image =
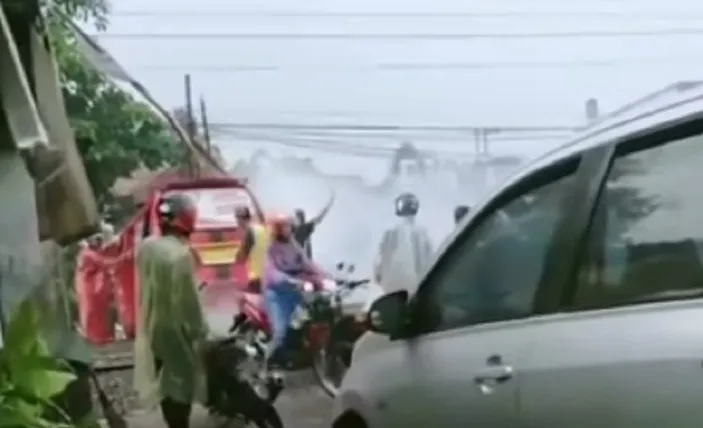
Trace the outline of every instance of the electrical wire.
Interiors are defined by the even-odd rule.
[[[703,35],[703,28],[694,28],[677,28],[665,29],[618,31],[587,31],[549,32],[471,33],[262,33],[186,33],[182,32],[162,33],[105,33],[93,34],[92,37],[98,39],[116,39],[163,40],[173,39],[210,40],[250,40],[254,39],[265,40],[381,40],[460,40],[483,39],[555,39],[590,38],[647,37],[683,36],[692,36]]]
[[[466,142],[467,138],[475,138],[474,132],[429,132],[405,131],[395,132],[367,131],[362,133],[356,132],[313,130],[291,130],[277,131],[275,130],[267,132],[276,132],[282,135],[286,135],[309,137],[330,137],[342,139],[365,140],[387,140],[392,139],[396,142],[402,140],[410,141],[427,140],[453,142]],[[573,135],[573,132],[541,132],[522,131],[520,132],[500,132],[491,134],[491,140],[506,140],[511,141],[516,140],[525,141],[543,139],[564,139]],[[221,134],[227,134],[226,129]]]
[[[341,12],[319,11],[289,10],[267,11],[206,10],[198,9],[196,10],[122,10],[111,13],[111,17],[131,17],[186,18],[201,17],[214,18],[218,17],[239,18],[350,18],[389,19],[405,18],[414,19],[418,18],[437,19],[474,19],[497,18],[534,18],[538,17],[577,18],[593,17],[604,18],[629,18],[661,20],[669,19],[684,20],[703,20],[703,10],[674,12],[668,11],[536,11],[503,11],[491,12],[485,11],[463,12],[435,12],[431,11],[399,12],[347,11]]]
[[[365,140],[374,140],[374,145],[378,141],[390,141],[397,146],[397,141],[425,141],[458,144],[473,143],[473,135],[454,135],[433,137],[427,135],[423,136],[417,135],[401,135],[371,136],[356,137],[352,140],[353,137],[330,134],[328,135],[294,135],[294,137],[305,138],[311,141],[323,140],[323,138],[332,139],[336,141],[344,141],[346,140],[358,141],[363,138]],[[566,140],[574,134],[552,134],[550,135],[518,135],[514,136],[508,135],[492,135],[487,139],[491,142],[533,142]]]
[[[312,124],[290,123],[272,122],[268,123],[260,122],[213,122],[208,125],[214,130],[218,128],[222,129],[279,130],[330,130],[356,132],[371,131],[427,131],[450,132],[470,132],[481,131],[494,132],[498,131],[505,132],[577,132],[583,128],[576,126],[555,125],[515,126],[498,126],[464,125],[460,126],[438,125],[419,125],[375,124]]]
[[[358,136],[354,141],[347,141],[334,135],[324,136],[303,136],[277,133],[276,131],[237,131],[225,132],[226,135],[239,139],[235,142],[231,140],[226,143],[222,140],[221,144],[249,142],[268,143],[289,147],[299,148],[360,157],[389,157],[395,154],[398,148],[398,142],[402,141],[389,134],[388,139],[390,144],[380,145],[376,143],[366,144],[357,142],[364,139]],[[553,142],[568,141],[570,134],[558,135],[532,136],[528,135],[508,136],[490,136],[490,142]],[[435,148],[431,150],[418,148],[418,151],[424,155],[440,158],[463,158],[475,156],[475,152],[457,151]],[[471,135],[464,135],[464,141],[454,141],[457,147],[462,143],[468,143]],[[218,139],[222,134],[218,133]]]
[[[582,68],[605,68],[625,66],[641,66],[639,65],[670,67],[675,63],[703,63],[703,57],[687,57],[663,58],[620,58],[596,60],[540,61],[495,61],[419,63],[400,63],[376,64],[368,66],[320,66],[310,65],[298,66],[276,65],[219,64],[215,65],[184,64],[176,65],[137,65],[132,68],[139,70],[155,72],[175,72],[230,73],[293,72],[378,72],[413,71],[440,71],[463,70],[504,69],[559,69]]]
[[[423,141],[460,142],[464,143],[469,139],[475,139],[478,133],[472,132],[442,131],[427,132],[409,131],[392,131],[388,132],[378,131],[349,132],[337,130],[269,129],[264,131],[268,135],[275,135],[280,138],[293,137],[301,137],[310,139],[325,138],[331,138],[356,142],[360,141],[377,140],[393,141],[395,145],[399,141]],[[492,132],[484,133],[490,136],[491,141],[535,141],[551,139],[565,139],[573,136],[574,131],[524,131],[504,131],[493,129]],[[225,129],[218,131],[218,135],[227,135],[231,130]],[[379,145],[374,142],[374,146]]]
[[[299,139],[287,138],[282,138],[263,134],[239,131],[233,131],[232,136],[242,141],[232,141],[233,144],[238,144],[243,141],[247,141],[262,143],[263,142],[292,148],[313,150],[318,151],[362,157],[387,157],[393,154],[391,150],[381,150],[374,148],[349,147],[329,141],[325,142],[314,142]],[[227,144],[220,141],[220,145]]]
[[[212,166],[222,173],[227,173],[211,156],[206,149],[192,140],[168,110],[158,103],[150,91],[140,82],[136,80],[98,43],[81,29],[72,18],[56,7],[52,7],[51,12],[64,21],[72,31],[76,41],[77,47],[87,62],[97,71],[113,79],[126,83],[146,100],[149,106],[165,120],[173,133],[190,152],[201,156]]]

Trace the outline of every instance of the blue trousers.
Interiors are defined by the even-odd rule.
[[[291,284],[287,282],[268,284],[264,292],[265,306],[272,332],[272,336],[269,350],[269,354],[272,359],[282,358],[282,354],[286,344],[286,339],[291,319],[294,312],[297,307],[302,301],[302,296],[298,290]]]

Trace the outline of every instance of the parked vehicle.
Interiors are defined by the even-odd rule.
[[[191,243],[198,262],[197,272],[198,280],[208,285],[203,294],[203,304],[212,328],[225,335],[231,319],[231,314],[238,306],[238,291],[247,286],[247,266],[243,263],[235,263],[235,258],[244,233],[238,226],[234,217],[234,208],[240,206],[248,206],[256,222],[264,222],[263,213],[256,198],[248,189],[244,181],[228,177],[175,180],[162,183],[152,189],[142,208],[120,232],[118,237],[107,246],[112,261],[111,265],[117,291],[116,300],[126,338],[134,338],[135,306],[138,287],[134,254],[141,241],[158,230],[155,213],[156,205],[162,196],[174,193],[186,193],[198,206],[198,220],[195,233],[191,235]]]
[[[324,392],[332,397],[336,396],[338,388],[351,362],[352,350],[357,340],[367,331],[366,314],[362,307],[356,307],[352,310],[348,310],[350,305],[345,305],[346,298],[359,287],[371,284],[369,279],[353,281],[346,279],[338,279],[334,287],[317,294],[307,316],[308,320],[318,320],[327,323],[329,330],[327,337],[311,349],[312,353],[312,366],[315,377]],[[346,266],[341,262],[337,267],[338,272],[346,272],[350,275],[356,270],[353,265]]]
[[[252,423],[258,428],[283,428],[283,423],[277,411],[269,401],[262,397],[261,391],[257,390],[258,384],[246,376],[246,366],[249,356],[246,349],[242,348],[236,338],[231,336],[219,338],[213,341],[210,348],[206,353],[206,364],[208,372],[208,398],[207,407],[211,416],[221,419],[224,425],[234,422],[240,422],[242,427]]]
[[[298,369],[312,366],[315,375],[321,386],[328,394],[333,395],[348,365],[353,345],[357,338],[366,331],[365,324],[366,317],[359,317],[344,311],[344,297],[353,290],[369,283],[368,279],[358,280],[336,279],[333,286],[306,284],[304,292],[304,300],[292,317],[287,343],[289,360],[289,369]],[[261,386],[259,390],[270,392],[271,388],[263,387],[282,380],[283,375],[277,372],[264,370],[265,355],[270,337],[270,326],[259,294],[243,293],[241,299],[241,309],[233,324],[232,331],[251,352],[254,370],[259,373],[252,377],[259,377]],[[280,389],[269,395],[269,400],[273,402],[277,397]],[[344,270],[345,265],[340,263],[337,268],[340,273]]]
[[[371,330],[358,341],[336,401],[333,428],[439,427],[452,428],[526,427],[559,428],[617,427],[621,428],[698,427],[703,417],[703,225],[703,89],[680,92],[672,102],[652,102],[609,119],[529,165],[476,205],[446,243],[411,297],[406,290],[385,295],[372,303],[368,319]]]

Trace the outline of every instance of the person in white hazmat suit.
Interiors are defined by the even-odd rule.
[[[395,199],[395,212],[401,221],[383,234],[374,266],[374,280],[382,287],[384,292],[388,293],[404,289],[410,292],[414,291],[420,278],[429,267],[433,257],[434,249],[426,229],[416,223],[416,217],[419,210],[419,200],[413,193],[403,193]]]

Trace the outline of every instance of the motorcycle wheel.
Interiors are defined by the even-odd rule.
[[[348,368],[341,356],[331,351],[328,347],[318,349],[314,354],[312,367],[314,376],[322,389],[329,397],[333,398],[337,396],[341,382]]]
[[[284,424],[277,411],[272,405],[268,405],[266,409],[263,414],[251,422],[258,428],[284,428]]]

